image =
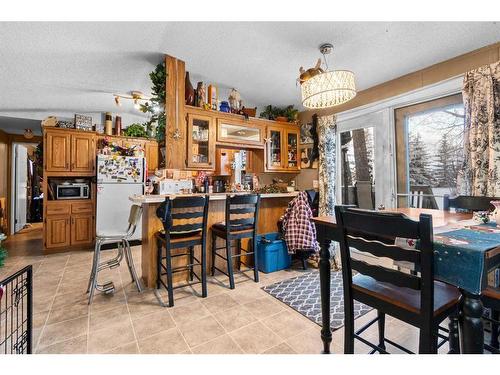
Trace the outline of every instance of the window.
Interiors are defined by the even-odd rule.
[[[448,194],[452,195],[456,194],[458,173],[462,165],[463,159],[464,133],[464,108],[461,95],[459,94],[395,110],[396,127],[397,172],[398,207],[442,208],[443,195]]]
[[[359,208],[373,209],[375,205],[375,179],[374,156],[374,130],[372,126],[365,128],[342,132],[340,135],[341,147],[341,162],[342,204],[356,204]]]

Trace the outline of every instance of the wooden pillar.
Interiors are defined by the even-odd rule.
[[[166,96],[165,111],[166,115],[165,140],[165,162],[166,168],[182,169],[186,167],[186,162],[185,158],[186,154],[186,122],[184,110],[185,100],[185,62],[169,55],[165,55],[166,79]]]

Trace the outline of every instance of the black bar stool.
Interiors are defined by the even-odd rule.
[[[212,225],[212,262],[211,273],[213,277],[216,269],[225,275],[229,277],[230,289],[235,289],[234,279],[233,262],[234,257],[238,259],[238,270],[241,270],[241,263],[254,270],[254,278],[255,282],[259,282],[258,267],[258,262],[256,236],[258,216],[258,212],[260,203],[260,195],[256,194],[227,196],[226,201],[225,218],[225,222]],[[215,266],[216,255],[225,260],[227,264],[227,273]],[[241,240],[245,238],[251,238],[252,250],[248,251],[241,248]],[[254,263],[253,268],[240,260],[243,255],[253,255]],[[225,246],[220,248],[216,247],[217,236],[225,240]],[[231,243],[234,239],[236,243],[237,254],[232,254]],[[225,257],[217,252],[219,250],[225,250]]]
[[[163,286],[168,291],[168,307],[174,306],[173,290],[179,288],[200,283],[202,284],[202,298],[207,297],[206,254],[206,240],[208,209],[209,200],[208,196],[196,196],[194,197],[185,197],[172,199],[168,198],[158,207],[156,213],[164,225],[164,231],[157,232],[156,236],[158,248],[157,263],[157,287],[154,293],[162,306],[167,306],[163,301],[158,291]],[[173,287],[173,273],[189,271],[189,282]],[[188,257],[188,264],[184,266],[172,267],[172,259],[177,257]],[[194,246],[201,246],[201,260],[196,258],[194,252]],[[197,266],[201,267],[201,277],[193,269]],[[166,284],[161,278],[166,275]],[[187,249],[187,251],[176,251],[179,249]],[[198,281],[193,283],[195,277]]]

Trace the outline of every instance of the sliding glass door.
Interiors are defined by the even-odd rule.
[[[391,160],[392,154],[390,141],[389,110],[384,110],[344,120],[339,119],[337,126],[337,185],[337,202],[344,204],[354,204],[361,208],[373,209],[383,205],[387,207],[391,206],[392,181],[391,174],[393,164]]]
[[[396,160],[397,180],[397,207],[442,208],[443,194],[455,195],[457,186],[457,181],[463,160],[464,130],[464,108],[461,93],[401,108],[395,110]]]

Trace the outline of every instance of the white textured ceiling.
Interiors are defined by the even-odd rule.
[[[193,85],[199,80],[218,83],[221,88],[237,88],[246,104],[254,106],[299,104],[300,91],[295,82],[300,66],[311,67],[320,55],[317,48],[322,42],[332,42],[335,47],[334,53],[329,59],[329,67],[349,69],[355,72],[358,89],[363,89],[475,49],[500,41],[500,23],[490,22],[310,22],[233,23],[213,22],[154,22],[24,23],[0,22],[0,116],[40,119],[52,114],[69,118],[75,113],[91,113],[98,118],[100,112],[107,111],[123,115],[125,123],[145,119],[129,104],[117,109],[110,93],[137,90],[149,93],[150,83],[148,74],[166,53],[186,61]]]

